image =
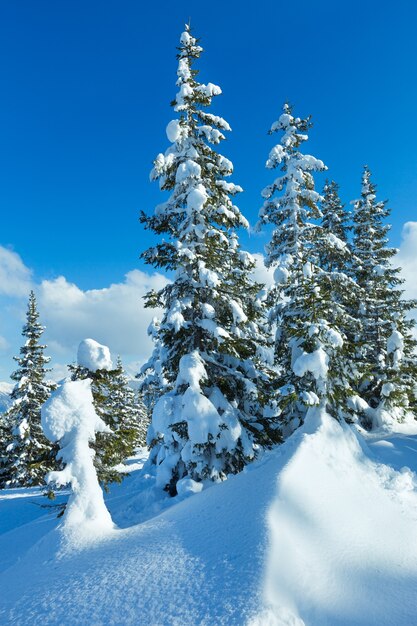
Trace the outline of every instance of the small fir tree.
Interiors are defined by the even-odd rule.
[[[390,227],[386,222],[390,212],[385,202],[377,201],[375,186],[372,182],[370,169],[366,166],[363,173],[361,198],[354,202],[354,229],[353,249],[355,261],[353,272],[360,290],[359,296],[354,302],[357,316],[361,324],[361,335],[355,359],[363,373],[358,390],[373,411],[372,415],[375,425],[380,423],[382,410],[401,422],[409,410],[416,412],[415,383],[417,373],[415,351],[416,343],[412,333],[414,321],[407,318],[407,313],[416,307],[416,302],[404,299],[401,287],[404,281],[399,274],[401,269],[393,267],[392,260],[397,251],[389,247],[387,236]],[[366,426],[373,425],[369,419]]]
[[[171,388],[165,378],[162,365],[166,359],[164,355],[164,347],[161,342],[160,331],[160,322],[155,316],[148,328],[148,335],[152,338],[154,345],[152,354],[148,360],[142,367],[140,371],[136,376],[139,381],[139,396],[145,407],[149,422],[150,422],[154,407],[158,399],[167,391]]]
[[[40,324],[35,295],[32,290],[29,297],[26,321],[21,334],[27,339],[20,350],[20,357],[14,357],[18,364],[18,368],[10,377],[17,382],[11,394],[12,404],[5,414],[2,421],[2,447],[0,471],[0,483],[2,487],[18,487],[39,485],[43,483],[45,474],[55,468],[55,451],[42,432],[41,423],[41,407],[56,387],[54,383],[45,379],[48,370],[46,366],[51,359],[43,354],[46,347],[39,342],[45,328]]]
[[[147,411],[140,393],[136,393],[129,384],[129,380],[124,371],[120,357],[118,357],[111,384],[109,396],[110,406],[110,411],[115,418],[115,423],[110,426],[114,432],[120,433],[125,448],[126,458],[131,455],[138,446],[145,446],[148,426],[149,422]]]
[[[147,424],[146,410],[129,385],[128,379],[124,372],[120,357],[114,369],[110,362],[104,367],[95,369],[91,364],[89,368],[82,364],[69,365],[72,381],[90,379],[95,409],[98,415],[110,429],[110,432],[98,433],[93,446],[96,452],[94,460],[99,480],[106,490],[111,482],[121,482],[126,473],[120,471],[119,467],[128,457],[132,456],[138,446],[145,445]]]
[[[170,193],[168,199],[157,207],[152,217],[142,214],[141,221],[156,234],[168,237],[142,254],[147,263],[173,271],[173,281],[162,290],[147,294],[146,306],[163,308],[164,312],[160,325],[155,329],[156,349],[148,365],[144,386],[145,394],[148,380],[162,385],[162,394],[155,404],[149,436],[152,449],[150,461],[156,465],[159,484],[175,495],[180,479],[196,481],[224,479],[229,473],[236,473],[255,457],[260,449],[280,439],[274,418],[263,417],[266,374],[260,367],[256,344],[265,342],[258,325],[262,310],[257,300],[258,285],[252,283],[249,276],[254,266],[252,257],[240,249],[235,229],[248,225],[232,199],[242,188],[225,180],[233,171],[232,163],[213,149],[231,128],[224,119],[204,110],[221,91],[217,85],[199,83],[193,65],[203,50],[187,27],[180,40],[177,77],[178,92],[172,104],[179,117],[168,124],[167,133],[171,145],[165,153],[157,155],[151,175],[151,180],[159,180],[161,189]]]

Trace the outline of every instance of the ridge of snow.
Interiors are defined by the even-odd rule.
[[[417,622],[415,591],[417,580],[417,508],[416,475],[403,465],[417,466],[417,438],[395,433],[387,439],[360,435],[351,428],[340,424],[316,407],[310,407],[305,424],[284,443],[238,475],[189,497],[194,485],[184,483],[183,495],[156,503],[153,490],[140,493],[141,481],[153,482],[149,474],[132,476],[107,499],[114,520],[125,525],[106,541],[56,560],[50,522],[27,524],[0,537],[0,555],[13,540],[25,548],[20,557],[0,575],[0,618],[6,623],[64,625],[91,623],[111,623],[117,625],[157,624],[215,626],[370,626],[408,626]],[[47,531],[42,540],[27,551],[32,533],[37,538]],[[148,507],[148,521],[132,526]],[[13,500],[1,501],[3,507],[12,507]],[[383,464],[378,458],[392,463],[395,468]]]

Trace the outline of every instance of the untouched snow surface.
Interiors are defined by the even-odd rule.
[[[155,489],[153,477],[136,472],[112,490],[106,502],[119,528],[106,538],[85,549],[56,556],[59,539],[56,519],[34,506],[31,520],[20,521],[20,514],[35,494],[29,490],[11,490],[0,494],[0,519],[10,521],[0,539],[0,553],[4,570],[0,575],[0,624],[41,624],[73,625],[230,626],[410,626],[417,623],[415,592],[417,585],[417,507],[416,476],[404,465],[417,470],[417,434],[379,434],[367,439],[311,408],[305,425],[284,444],[234,478],[196,494],[169,499]]]

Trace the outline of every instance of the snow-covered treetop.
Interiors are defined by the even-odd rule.
[[[194,311],[191,315],[192,306],[189,298],[195,299],[196,290],[206,290],[204,297],[208,298],[209,290],[215,290],[210,297],[219,298],[218,288],[224,281],[235,282],[237,276],[246,276],[252,268],[253,260],[249,255],[243,256],[233,229],[243,226],[248,228],[248,223],[232,200],[233,196],[242,191],[241,187],[225,180],[234,170],[230,160],[217,152],[213,147],[225,138],[224,131],[230,130],[228,123],[220,117],[205,111],[214,96],[221,93],[221,89],[211,83],[205,84],[197,82],[197,71],[192,66],[203,50],[187,28],[181,36],[178,57],[177,83],[179,90],[172,105],[180,116],[167,124],[167,135],[171,144],[164,154],[159,154],[155,160],[150,180],[159,180],[161,189],[170,192],[168,199],[156,207],[153,216],[149,217],[142,213],[141,221],[157,234],[168,233],[170,241],[165,240],[144,252],[142,256],[148,263],[171,270],[176,270],[175,285],[166,287],[163,294],[151,296],[148,304],[164,306],[163,301],[167,297],[168,311],[158,332],[170,329],[176,332],[188,325],[191,317],[195,324],[200,316],[204,319],[204,330],[218,337],[218,333],[222,333],[206,314],[208,310]],[[235,318],[231,311],[230,320]],[[227,315],[224,321],[228,323]]]
[[[371,172],[368,166],[365,164],[362,179],[361,197],[353,202],[356,211],[368,212],[372,206],[372,212],[374,215],[378,215],[385,218],[389,213],[389,211],[386,207],[386,201],[380,201],[376,202],[376,187],[371,178]]]
[[[388,280],[398,284],[402,282],[397,276],[399,270],[391,267],[391,258],[397,253],[395,249],[387,247],[388,241],[387,234],[391,226],[385,222],[390,213],[386,201],[377,201],[376,188],[371,179],[371,173],[369,167],[365,166],[363,171],[361,197],[353,202],[354,208],[354,236],[353,241],[355,254],[357,258],[357,277],[361,286],[366,289],[374,281],[373,276],[378,276],[380,281]]]
[[[351,251],[348,242],[348,233],[351,229],[349,223],[350,219],[350,215],[346,210],[339,196],[339,187],[337,183],[333,181],[326,180],[323,190],[323,196],[320,206],[322,214],[321,224],[323,231],[323,235],[320,246],[320,265],[325,271],[346,273],[348,261],[350,263]]]
[[[201,230],[204,219],[197,215],[205,209],[206,219],[212,220],[221,228],[226,228],[239,226],[248,227],[248,223],[231,201],[230,197],[242,191],[241,187],[225,181],[224,177],[230,176],[233,171],[233,165],[230,160],[214,151],[211,145],[216,145],[225,138],[224,131],[231,131],[229,124],[221,117],[207,112],[203,109],[211,105],[213,96],[221,94],[221,88],[211,83],[205,84],[197,82],[198,71],[192,68],[194,61],[199,58],[202,50],[187,26],[185,32],[181,34],[178,58],[177,83],[179,90],[172,104],[175,111],[180,113],[180,117],[170,121],[166,129],[168,140],[173,144],[164,152],[157,155],[150,176],[151,180],[159,180],[161,189],[174,191],[168,201],[157,206],[152,221],[148,219],[147,224],[161,232],[169,232],[175,239],[180,239],[186,228],[186,234],[198,241],[201,237]],[[191,257],[193,252],[183,247],[180,255]],[[167,222],[167,213],[171,214],[171,219]]]
[[[321,160],[299,151],[299,146],[309,138],[306,132],[311,126],[310,117],[303,119],[293,116],[291,106],[285,102],[280,118],[273,123],[269,132],[271,134],[279,131],[283,132],[280,143],[274,146],[270,152],[266,165],[269,170],[280,167],[282,174],[261,191],[265,201],[259,213],[260,220],[259,225],[269,223],[276,226],[271,242],[267,249],[266,265],[270,266],[277,262],[282,267],[290,265],[299,256],[301,248],[305,246],[306,239],[312,239],[311,234],[316,226],[309,221],[322,217],[317,204],[322,198],[314,188],[314,179],[312,173],[325,170],[326,166]],[[300,244],[304,236],[304,245]],[[276,194],[282,192],[281,196]]]
[[[38,343],[45,329],[39,322],[39,313],[37,309],[36,297],[32,290],[29,296],[26,318],[26,322],[23,327],[22,334],[26,339],[25,343],[21,348],[19,357],[13,357],[15,361],[19,364],[20,368],[17,372],[13,373],[11,377],[13,380],[20,381],[22,376],[26,378],[32,368],[33,370],[33,365],[45,374],[49,370],[45,369],[45,365],[50,362],[50,357],[45,356],[43,351],[48,346]]]
[[[203,48],[197,44],[197,39],[192,36],[190,31],[190,27],[186,25],[186,30],[181,34],[178,58],[177,81],[177,85],[180,89],[176,96],[176,103],[173,110],[180,111],[186,110],[190,105],[197,101],[206,106],[211,103],[211,97],[221,94],[221,88],[209,82],[207,85],[196,83],[195,78],[197,72],[191,68],[192,61],[199,58]]]
[[[270,153],[270,157],[267,162],[267,167],[272,169],[281,162],[279,158],[279,154],[283,145],[287,148],[298,148],[302,142],[308,140],[308,135],[304,134],[309,128],[311,126],[310,119],[310,115],[307,119],[295,118],[292,115],[292,109],[288,102],[283,105],[283,112],[278,119],[270,127],[269,134],[279,131],[285,131],[279,146],[275,146]],[[277,157],[278,161],[274,161]]]
[[[91,371],[94,372],[98,370],[109,370],[113,369],[113,365],[110,354],[110,350],[107,346],[103,345],[92,339],[89,338],[82,341],[79,345],[77,355],[77,361],[78,365]]]
[[[33,289],[29,295],[28,307],[27,312],[27,319],[26,323],[23,327],[22,331],[22,335],[28,337],[28,339],[39,338],[45,329],[45,327],[40,324],[38,320],[39,318],[39,314],[37,308],[36,298]],[[47,346],[38,346],[44,348]]]
[[[94,441],[96,432],[112,432],[98,416],[94,408],[90,379],[74,381],[66,381],[56,390],[42,408],[42,428],[47,438],[52,442],[58,442],[64,438],[71,439],[75,432],[86,441]]]
[[[321,206],[323,217],[322,224],[325,229],[343,242],[347,242],[347,235],[349,216],[342,203],[339,196],[339,186],[336,182],[327,180],[323,189],[323,198]]]

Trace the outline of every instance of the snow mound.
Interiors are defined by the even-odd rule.
[[[328,370],[328,356],[324,350],[321,347],[310,353],[303,352],[295,361],[293,365],[293,371],[297,376],[302,377],[308,372],[311,372],[315,379],[326,379]]]
[[[110,370],[114,367],[111,359],[110,352],[108,347],[99,343],[92,339],[89,338],[82,341],[79,345],[77,355],[77,361],[80,366],[88,369],[93,372],[94,372],[100,369]]]
[[[364,453],[367,449],[348,427],[343,428],[332,418],[315,408],[309,410],[302,438],[293,457],[278,475],[277,495],[267,515],[270,535],[268,561],[264,583],[265,621],[253,621],[253,624],[294,624],[343,626],[402,625],[417,623],[417,606],[413,598],[417,582],[417,482],[416,475],[406,468],[399,473],[387,466],[375,463]],[[288,621],[277,619],[284,607]]]
[[[115,530],[107,541],[56,560],[50,533],[0,575],[0,623],[27,625],[38,624],[71,626],[89,623],[123,625],[153,624],[182,626],[408,626],[417,623],[415,592],[417,581],[417,510],[416,475],[402,464],[416,464],[417,439],[400,435],[387,440],[371,440],[371,449],[359,434],[312,407],[303,426],[283,444],[240,474],[188,497],[196,485],[184,482],[181,496],[168,500],[171,508],[136,526]],[[0,555],[4,545],[15,541],[19,546],[30,545],[29,536],[39,536],[40,523],[25,526],[0,538]],[[120,499],[117,495],[108,503],[114,519],[121,520]],[[132,478],[129,507],[132,513],[139,483]],[[395,460],[397,470],[376,460],[380,456],[387,461]],[[143,493],[138,506],[153,508]]]

